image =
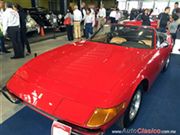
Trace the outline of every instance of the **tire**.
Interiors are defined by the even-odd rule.
[[[139,86],[134,94],[128,107],[126,111],[124,116],[123,123],[124,128],[126,128],[133,124],[133,123],[135,120],[137,116],[141,105],[143,92],[143,87],[141,86]]]
[[[162,72],[166,72],[169,66],[170,60],[170,56],[169,56],[165,63],[164,67],[163,68]]]

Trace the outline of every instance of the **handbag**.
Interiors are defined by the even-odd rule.
[[[72,18],[68,17],[64,20],[64,25],[70,25],[71,23],[71,19]]]

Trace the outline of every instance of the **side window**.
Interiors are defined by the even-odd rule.
[[[160,48],[165,48],[169,46],[169,43],[165,40],[167,39],[167,35],[163,33],[158,33],[157,36],[157,47]]]
[[[157,36],[157,46],[158,48],[162,46],[160,45],[165,42],[167,38],[167,37],[168,36],[163,33],[159,33],[158,31]]]
[[[159,36],[160,44],[161,44],[165,41],[164,37],[161,35]]]

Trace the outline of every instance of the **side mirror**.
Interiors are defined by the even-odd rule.
[[[166,41],[164,42],[160,45],[163,49],[164,48],[169,46],[169,43]]]

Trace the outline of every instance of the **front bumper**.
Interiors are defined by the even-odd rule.
[[[14,95],[15,94],[10,93],[6,87],[2,87],[4,88],[1,90],[2,93],[11,103],[18,104],[22,102],[19,98]]]
[[[55,120],[59,122],[69,126],[72,127],[72,135],[102,135],[105,133],[100,129],[89,129],[83,128],[73,124],[67,122],[59,119],[46,113],[47,112],[42,112],[44,111],[40,110],[25,102],[24,102],[12,93],[5,87],[1,90],[1,91],[4,96],[12,103],[17,104],[22,103],[26,105],[35,111],[53,120]]]

